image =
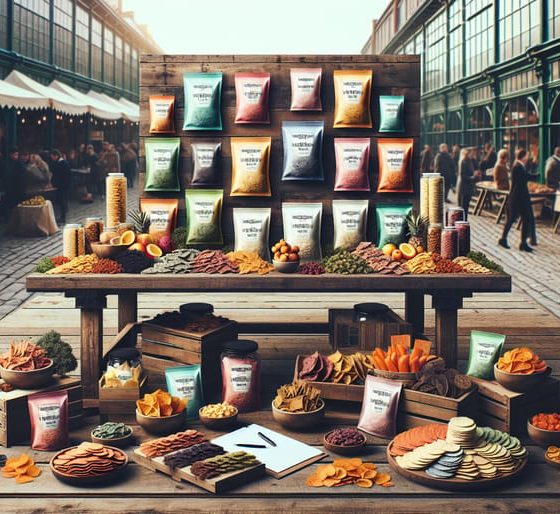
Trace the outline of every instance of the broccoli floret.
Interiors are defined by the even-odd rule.
[[[76,359],[72,352],[72,347],[61,339],[61,336],[58,332],[51,330],[39,338],[36,344],[45,351],[47,357],[53,360],[54,372],[60,376],[63,376],[76,369],[78,364]]]

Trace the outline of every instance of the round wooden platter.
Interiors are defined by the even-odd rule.
[[[423,471],[406,470],[400,467],[390,452],[393,442],[392,440],[387,447],[387,457],[390,467],[404,477],[414,482],[434,488],[453,491],[470,491],[497,488],[518,477],[523,473],[528,461],[528,457],[524,458],[518,468],[514,472],[490,479],[479,479],[470,481],[462,479],[453,478],[447,479],[440,479],[430,476]]]

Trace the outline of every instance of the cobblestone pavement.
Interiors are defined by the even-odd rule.
[[[25,276],[32,271],[37,261],[44,256],[60,255],[62,251],[62,230],[51,236],[30,238],[14,237],[6,234],[6,228],[0,225],[0,319],[14,310],[32,295],[25,290]],[[71,201],[67,217],[67,223],[82,222],[86,217],[97,216],[105,216],[105,200],[98,198],[93,203],[85,204]],[[129,189],[127,197],[129,208],[134,208],[138,206],[139,189]]]
[[[497,245],[503,225],[496,225],[493,216],[486,212],[482,216],[469,218],[472,226],[473,248],[484,252],[491,258],[502,264],[505,270],[512,275],[515,289],[526,293],[537,302],[557,316],[560,311],[560,234],[553,235],[550,222],[538,222],[539,245],[532,254],[518,251],[519,239],[519,231],[512,229],[509,240],[511,249],[507,250]],[[45,238],[19,238],[0,236],[0,319],[14,310],[32,295],[25,291],[25,277],[33,268],[35,263],[43,256],[60,254],[62,249],[61,232]],[[85,217],[104,214],[105,202],[100,199],[91,204],[72,203],[67,222],[82,221]],[[131,190],[128,196],[129,208],[137,206],[139,190]]]

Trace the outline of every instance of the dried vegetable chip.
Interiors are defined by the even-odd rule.
[[[115,439],[125,437],[132,433],[132,429],[123,423],[117,422],[107,422],[103,424],[96,427],[92,432],[92,436],[102,439]]]
[[[375,348],[371,357],[374,367],[379,370],[395,372],[409,372],[416,373],[420,371],[427,362],[437,359],[437,356],[430,354],[431,346],[431,342],[418,339],[415,340],[414,345],[411,351],[409,334],[391,336],[391,345],[386,351],[380,348]]]
[[[174,469],[187,467],[195,462],[226,453],[222,447],[209,442],[205,442],[165,455],[164,460],[164,464]]]
[[[150,274],[165,273],[170,274],[183,273],[187,273],[191,272],[195,260],[199,253],[199,251],[194,249],[177,249],[172,252],[162,256],[153,266],[142,271],[143,274]]]
[[[202,461],[198,461],[193,463],[190,469],[192,474],[203,480],[216,477],[223,474],[237,471],[262,464],[253,455],[243,451],[239,451],[215,456]]]
[[[78,446],[70,448],[56,455],[52,462],[52,466],[59,472],[76,477],[87,477],[103,475],[113,471],[126,463],[126,455],[122,451],[110,448],[101,444],[84,442]]]
[[[98,257],[94,254],[90,254],[88,255],[81,255],[72,259],[68,262],[54,268],[46,272],[48,274],[64,274],[87,273],[93,273],[93,266],[98,262]]]
[[[277,391],[277,395],[273,402],[274,406],[280,410],[293,413],[300,412],[309,412],[314,411],[321,407],[322,403],[319,390],[313,387],[306,382],[301,381],[297,381],[293,383],[281,386]]]
[[[41,474],[41,470],[36,466],[34,461],[28,454],[21,454],[21,455],[7,459],[5,461],[2,468],[2,476],[5,478],[15,478],[16,483],[20,484],[27,483],[32,481]]]
[[[372,269],[374,273],[385,274],[391,274],[402,275],[410,273],[406,266],[400,262],[392,259],[389,255],[387,255],[372,242],[361,242],[352,253],[364,259]]]
[[[395,456],[402,455],[415,449],[416,448],[426,444],[431,443],[439,439],[445,439],[447,432],[447,425],[439,424],[434,423],[413,428],[397,435],[394,439],[390,449],[391,455]]]
[[[51,359],[47,358],[43,349],[37,346],[30,341],[21,341],[19,342],[11,342],[9,351],[0,356],[0,366],[6,369],[17,371],[30,371],[44,368],[51,364]]]
[[[122,388],[139,387],[142,369],[140,364],[131,367],[127,360],[117,365],[108,365],[106,370],[103,375],[104,381],[103,388]]]
[[[168,436],[152,440],[145,442],[140,445],[140,451],[147,457],[156,457],[165,455],[172,452],[193,446],[207,441],[206,437],[201,432],[191,429],[185,431],[176,433]]]
[[[453,259],[453,262],[461,266],[464,272],[471,273],[489,274],[493,272],[491,270],[467,257],[460,256]]]
[[[351,384],[359,380],[363,382],[365,379],[369,370],[373,370],[373,365],[365,354],[358,352],[351,355],[343,355],[338,351],[328,356],[328,360],[333,363],[333,371],[329,380],[335,383],[343,383],[347,385]]]
[[[146,393],[142,399],[137,400],[136,404],[138,410],[142,415],[152,417],[164,417],[173,415],[181,412],[185,410],[187,406],[187,402],[186,399],[182,399],[171,395],[167,392],[159,389],[152,393]]]
[[[525,347],[519,347],[505,352],[503,356],[498,361],[497,365],[498,369],[509,373],[520,374],[529,374],[540,373],[546,371],[547,367],[546,361],[543,360],[529,348]]]
[[[194,260],[191,269],[191,273],[208,273],[213,274],[238,273],[239,269],[232,260],[231,260],[220,250],[204,250],[199,253]]]
[[[438,358],[425,364],[423,368],[417,373],[417,381],[409,388],[422,392],[452,398],[458,398],[472,389],[475,385],[469,377],[460,373],[455,368],[446,368],[444,359]]]
[[[258,253],[255,252],[239,251],[227,253],[226,256],[238,269],[239,274],[245,274],[256,273],[260,275],[267,274],[274,270],[274,266],[260,257]]]
[[[349,459],[340,459],[334,460],[332,464],[328,464],[318,465],[314,473],[307,477],[306,481],[306,485],[310,487],[335,487],[352,484],[364,488],[370,488],[376,485],[387,487],[391,487],[394,485],[391,480],[391,476],[387,473],[378,472],[376,464],[364,462],[359,458],[353,458]]]

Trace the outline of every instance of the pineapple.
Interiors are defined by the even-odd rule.
[[[411,212],[406,218],[406,221],[408,229],[408,243],[416,249],[419,247],[426,248],[426,243],[427,231],[429,219],[420,215],[415,215]]]
[[[148,233],[150,225],[150,217],[149,213],[138,210],[132,210],[128,212],[128,218],[133,222],[134,229],[137,234],[136,241],[146,245],[152,242],[151,237]]]

